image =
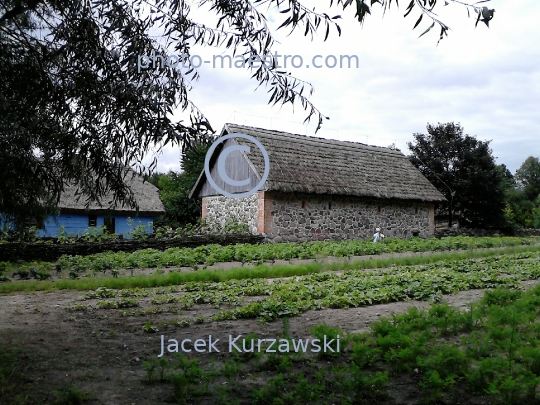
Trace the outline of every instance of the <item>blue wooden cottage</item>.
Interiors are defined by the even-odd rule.
[[[60,213],[54,216],[49,216],[39,227],[38,236],[58,236],[61,232],[61,227],[66,234],[72,236],[82,236],[88,228],[105,226],[107,232],[122,235],[127,238],[133,235],[134,227],[144,225],[147,233],[152,233],[154,219],[165,212],[156,187],[148,182],[144,182],[141,176],[136,175],[126,180],[134,194],[139,208],[138,211],[123,205],[106,206],[105,202],[112,201],[112,196],[105,196],[101,199],[102,203],[92,202],[87,208],[85,197],[76,194],[77,190],[76,186],[67,186],[61,196],[58,206]]]

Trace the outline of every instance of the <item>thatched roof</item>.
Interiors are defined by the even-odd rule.
[[[269,154],[270,164],[270,173],[262,190],[275,191],[322,194],[436,202],[445,200],[444,196],[413,166],[405,155],[398,150],[344,141],[331,140],[226,123],[221,135],[235,132],[250,135],[259,140]],[[247,156],[260,178],[264,170],[264,159],[258,148],[254,147]],[[191,194],[197,195],[205,179],[204,170]],[[236,138],[238,144],[246,144],[242,139]]]
[[[91,202],[87,210],[86,205],[86,199],[84,195],[76,195],[77,187],[68,185],[61,195],[58,207],[64,212],[69,211],[107,212],[126,213],[136,214],[136,210],[126,205],[120,203],[116,205],[109,204],[113,199],[112,193],[107,194],[101,198],[101,205],[96,202]],[[158,190],[155,186],[148,182],[143,182],[142,176],[128,174],[125,179],[127,184],[133,192],[139,208],[138,215],[162,215],[165,211],[159,196]]]

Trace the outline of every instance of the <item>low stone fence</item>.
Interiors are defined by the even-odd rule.
[[[84,242],[80,241],[73,243],[60,244],[56,243],[49,244],[43,243],[0,243],[0,261],[35,261],[39,260],[48,261],[55,261],[63,255],[87,255],[109,251],[120,252],[132,252],[138,250],[151,248],[163,251],[169,248],[176,247],[195,247],[203,245],[212,244],[228,245],[240,243],[245,243],[254,244],[263,242],[263,237],[259,235],[252,235],[248,234],[240,235],[229,235],[211,235],[189,236],[184,238],[164,239],[130,240],[118,240],[102,242]]]
[[[504,231],[492,229],[479,229],[457,228],[449,228],[435,232],[435,237],[439,238],[443,237],[452,236],[464,236],[485,237],[497,235],[506,236],[540,236],[540,229],[518,229],[511,231]]]
[[[540,229],[533,228],[531,229],[519,229],[516,231],[516,235],[523,236],[540,236]]]

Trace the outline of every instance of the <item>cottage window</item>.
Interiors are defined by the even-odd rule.
[[[97,215],[89,215],[88,218],[88,227],[96,227],[97,225]]]
[[[24,229],[28,229],[32,227],[34,227],[37,229],[44,229],[44,223],[42,219],[38,219],[34,217],[25,217],[24,220]]]

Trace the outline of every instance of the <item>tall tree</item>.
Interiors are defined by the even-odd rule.
[[[459,212],[461,223],[470,227],[497,227],[506,226],[503,210],[505,206],[504,201],[505,178],[504,171],[495,164],[495,160],[489,147],[489,141],[483,142],[471,136],[463,134],[463,129],[460,124],[449,123],[427,126],[427,134],[414,133],[414,143],[407,143],[411,153],[410,160],[435,186],[448,199],[441,207],[443,212],[447,213],[449,217],[449,227],[453,222],[454,213]]]
[[[530,156],[524,162],[516,172],[513,183],[511,188],[507,189],[505,214],[508,219],[513,222],[516,227],[527,228],[536,228],[540,227],[540,162],[538,158]]]
[[[540,159],[536,157],[530,156],[524,162],[516,172],[515,177],[518,186],[524,193],[526,198],[531,201],[535,200],[540,194]]]
[[[152,171],[156,161],[145,167],[142,162],[149,153],[171,142],[184,144],[212,133],[212,128],[204,115],[189,99],[190,81],[199,78],[197,66],[190,58],[193,46],[215,46],[230,50],[232,55],[240,55],[247,60],[273,62],[246,64],[249,73],[259,84],[268,86],[270,104],[299,103],[307,112],[307,118],[316,117],[320,128],[324,116],[309,99],[311,85],[284,72],[272,59],[274,39],[263,10],[274,7],[284,16],[282,28],[297,29],[311,36],[322,28],[327,39],[331,27],[342,33],[336,22],[339,16],[332,17],[305,6],[299,0],[202,0],[196,1],[160,0],[8,0],[0,3],[0,212],[6,215],[17,215],[39,210],[46,201],[53,208],[66,182],[77,183],[89,203],[112,191],[116,199],[134,206],[135,200],[125,180],[126,168],[136,168],[142,172]],[[432,11],[441,0],[413,0],[407,8],[407,15],[413,10],[421,12],[415,28],[423,17],[433,22],[427,30],[439,25],[441,39],[449,29]],[[347,0],[331,1],[329,6],[348,10],[354,5],[358,21],[362,23],[374,4],[389,10],[392,0]],[[464,6],[487,24],[493,16],[492,10],[456,0],[444,0]],[[217,23],[213,29],[206,20],[197,22],[191,11],[192,4],[199,9],[206,7]],[[190,115],[189,122],[173,120],[173,112],[177,109]],[[169,54],[181,55],[182,61],[168,61]],[[170,65],[178,62],[187,68],[183,70]]]
[[[201,216],[201,210],[200,203],[194,199],[188,197],[197,180],[204,166],[205,157],[210,145],[202,143],[197,143],[183,153],[182,156],[181,166],[182,172],[178,173],[173,171],[157,176],[152,181],[160,190],[160,196],[165,208],[165,214],[155,220],[155,224],[159,226],[167,225],[174,228],[190,224],[196,223]]]

